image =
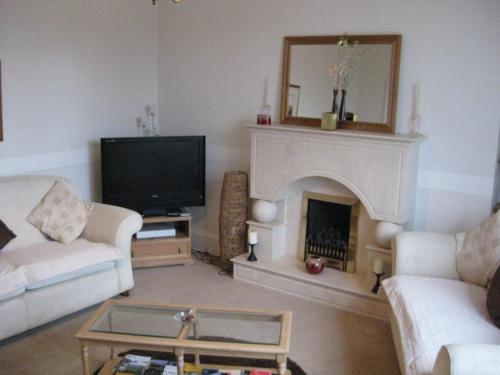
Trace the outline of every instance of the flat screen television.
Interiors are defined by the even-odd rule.
[[[181,207],[205,206],[205,136],[173,136],[167,137],[101,138],[101,159],[103,202],[107,204],[116,205],[134,210],[145,216],[165,215],[171,212],[178,212]]]

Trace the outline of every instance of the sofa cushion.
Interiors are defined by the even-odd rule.
[[[489,286],[487,296],[487,309],[489,314],[491,318],[498,328],[500,328],[500,265],[497,269],[495,274]]]
[[[116,261],[109,261],[106,262],[95,264],[85,267],[69,272],[64,273],[42,280],[35,282],[30,283],[26,288],[28,290],[32,290],[41,288],[55,284],[78,278],[83,276],[102,271],[115,268],[116,266]]]
[[[1,219],[0,222],[0,251],[12,240],[17,236],[5,225],[5,224]]]
[[[17,269],[9,263],[4,261],[5,255],[1,254],[0,257],[0,302],[11,298],[23,293],[26,289],[27,281],[22,269]]]
[[[431,374],[436,357],[442,345],[464,343],[500,344],[500,332],[490,319],[486,307],[486,289],[473,284],[453,280],[427,277],[402,275],[393,277],[384,281],[383,285],[391,306],[401,336],[405,373],[412,374]]]
[[[57,181],[41,201],[28,216],[27,220],[45,234],[55,240],[67,244],[73,242],[83,231],[87,223],[89,214],[92,208],[92,205],[83,201],[69,190],[63,182]]]
[[[500,210],[478,226],[470,231],[466,233],[462,246],[458,248],[457,257],[457,270],[461,278],[466,281],[485,287],[487,286],[491,279],[500,262]]]
[[[27,246],[31,244],[49,241],[47,237],[25,219],[27,216],[40,201],[53,185],[55,181],[64,181],[67,186],[76,194],[78,193],[71,183],[63,178],[51,176],[14,176],[10,177],[0,177],[0,216],[5,223],[17,236],[2,251],[3,254],[15,248]]]
[[[21,248],[17,248],[1,256],[2,263],[10,265],[15,270],[22,270],[26,280],[26,285],[28,289],[33,285],[40,285],[40,282],[53,279],[59,277],[63,280],[65,275],[79,275],[78,271],[95,265],[112,261],[116,262],[122,258],[121,254],[118,249],[106,244],[90,242],[84,239],[78,239],[70,244],[66,245],[53,241],[36,244]]]

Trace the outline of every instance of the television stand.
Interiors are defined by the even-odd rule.
[[[133,268],[140,268],[173,265],[193,264],[193,260],[191,254],[191,216],[153,216],[143,218],[143,223],[153,223],[157,224],[166,223],[172,223],[176,230],[176,235],[173,237],[166,237],[142,239],[137,239],[135,235],[131,245],[132,257],[132,264]]]

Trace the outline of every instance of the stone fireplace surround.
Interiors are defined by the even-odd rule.
[[[274,223],[262,223],[252,220],[248,221],[249,229],[258,231],[259,243],[256,248],[259,262],[250,263],[242,256],[233,259],[235,278],[319,300],[346,309],[383,319],[388,318],[388,307],[383,294],[374,295],[370,291],[375,279],[371,272],[374,256],[383,256],[386,263],[386,272],[390,273],[391,251],[374,244],[373,229],[377,221],[386,221],[404,225],[411,229],[415,200],[419,145],[424,136],[344,131],[327,132],[314,128],[275,125],[267,126],[248,124],[251,135],[251,159],[250,198],[277,202],[279,215]],[[302,197],[304,191],[358,198],[361,203],[356,273],[350,274],[328,268],[320,275],[308,275],[299,254],[299,231]]]

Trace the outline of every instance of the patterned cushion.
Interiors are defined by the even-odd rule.
[[[16,235],[5,225],[3,221],[0,220],[0,250],[2,250],[12,239],[16,238]]]
[[[488,289],[487,300],[487,308],[490,316],[493,321],[498,328],[500,328],[500,268],[499,266],[492,280]]]
[[[500,211],[490,217],[477,227],[467,233],[462,245],[457,254],[457,270],[461,278],[466,281],[485,287],[486,287],[492,278],[500,262]]]
[[[82,201],[67,188],[64,183],[57,181],[37,206],[33,210],[27,218],[28,221],[46,235],[55,240],[65,244],[70,243],[80,236],[84,229],[87,223],[89,214],[92,208],[91,204]]]

